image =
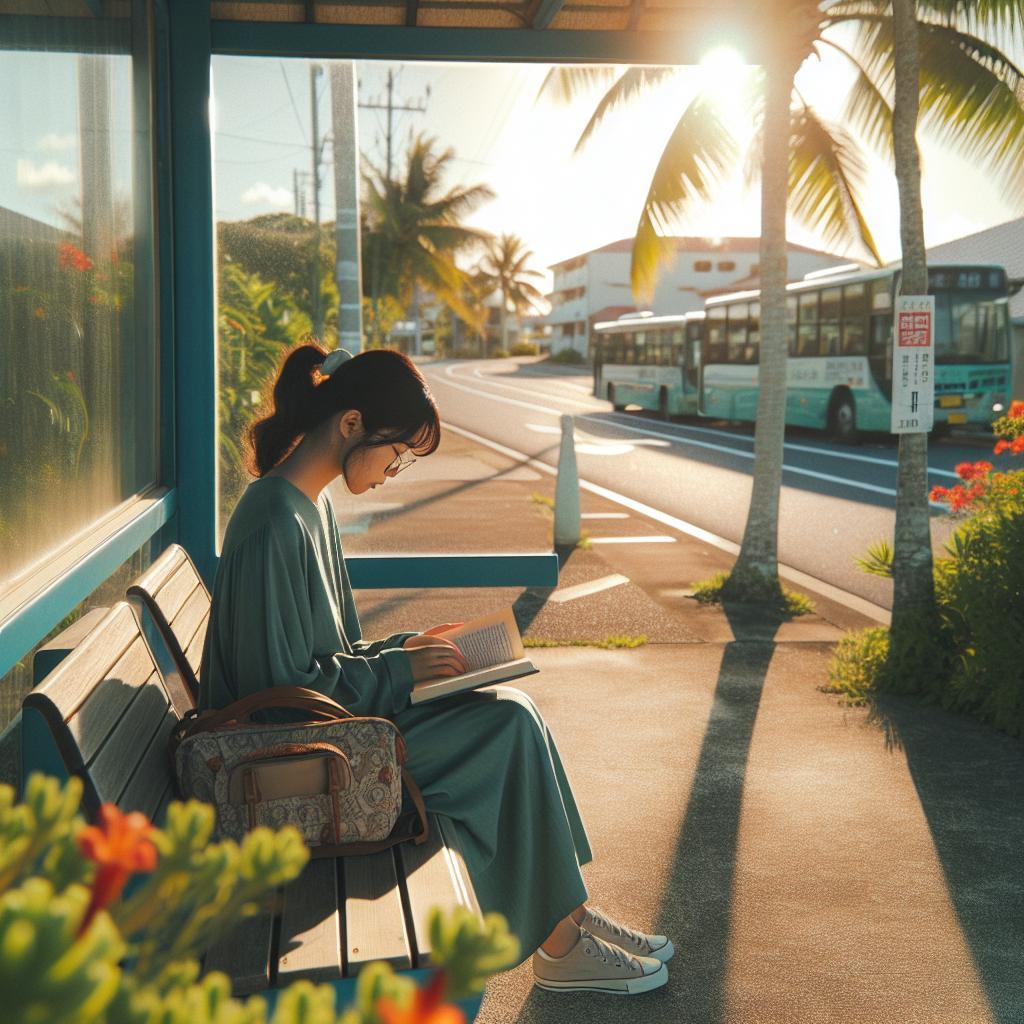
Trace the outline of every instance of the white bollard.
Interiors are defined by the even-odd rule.
[[[574,441],[574,423],[572,415],[562,415],[560,419],[562,433],[556,485],[554,520],[554,546],[574,546],[579,543],[581,537],[580,492]]]

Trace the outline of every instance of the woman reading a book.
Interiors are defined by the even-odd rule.
[[[420,787],[428,810],[453,819],[482,910],[501,912],[533,961],[535,983],[549,989],[592,989],[632,993],[664,985],[672,945],[664,936],[650,936],[622,927],[589,906],[580,867],[592,859],[589,842],[551,734],[533,702],[521,692],[504,685],[410,706],[413,683],[466,672],[466,662],[456,645],[440,635],[450,624],[369,642],[362,637],[328,486],[340,476],[351,494],[365,494],[437,449],[441,435],[438,410],[424,378],[407,357],[394,351],[369,351],[354,357],[340,349],[328,355],[318,344],[303,344],[286,354],[273,385],[271,413],[248,428],[245,451],[254,480],[237,503],[226,529],[200,671],[200,707],[218,709],[270,686],[303,686],[326,694],[355,714],[391,718],[406,737],[407,768]]]

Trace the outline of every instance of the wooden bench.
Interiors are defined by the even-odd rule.
[[[224,970],[231,978],[236,996],[274,988],[299,978],[335,983],[343,1006],[351,997],[356,973],[370,960],[384,960],[400,970],[421,970],[431,964],[431,946],[425,923],[430,907],[465,907],[480,913],[451,820],[433,815],[430,841],[419,847],[406,844],[373,856],[310,861],[302,876],[281,892],[277,911],[248,920],[207,954],[206,969]],[[102,802],[111,801],[125,810],[141,810],[159,824],[174,791],[167,749],[168,736],[180,714],[131,605],[118,601],[82,637],[81,625],[72,639],[58,637],[48,646],[69,652],[23,702],[24,769],[79,776],[84,782],[83,811],[91,817]],[[481,1000],[462,1003],[471,1020]]]

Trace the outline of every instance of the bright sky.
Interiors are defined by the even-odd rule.
[[[425,130],[457,153],[452,183],[488,183],[498,196],[470,219],[489,231],[518,233],[535,253],[538,268],[633,233],[652,173],[674,123],[698,86],[715,94],[727,124],[743,143],[750,139],[749,100],[744,90],[747,68],[728,63],[681,69],[677,76],[611,115],[580,155],[573,148],[601,92],[597,89],[568,107],[536,95],[548,69],[537,65],[391,64],[396,74],[395,103],[426,106],[426,113],[397,113],[394,136],[399,153],[412,131]],[[306,61],[241,58],[215,58],[215,174],[216,218],[233,220],[292,207],[294,171],[310,172],[310,75]],[[0,108],[0,205],[57,224],[56,210],[78,192],[77,109],[67,98],[75,94],[75,56],[12,54],[0,61],[0,93],[9,99]],[[943,242],[1021,215],[976,168],[923,138],[925,227],[928,244]],[[679,233],[712,236],[759,233],[759,192],[745,188],[740,164],[718,199],[678,225]],[[871,157],[865,209],[883,257],[899,256],[897,192],[892,172],[880,158]],[[797,85],[826,118],[839,118],[849,77],[839,57],[829,52],[824,61],[811,60],[802,68]],[[361,148],[383,164],[384,113],[360,110]],[[361,102],[383,102],[387,63],[361,62],[358,67]],[[332,174],[328,144],[322,196],[323,218],[333,219]],[[127,58],[120,58],[113,79],[115,96],[126,97]],[[329,90],[321,77],[320,130],[330,127]],[[114,160],[119,176],[130,167],[127,131],[115,143],[125,156]],[[791,240],[820,248],[819,238],[792,222]],[[115,125],[125,117],[115,109]]]

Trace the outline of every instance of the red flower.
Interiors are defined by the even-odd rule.
[[[961,463],[956,466],[955,470],[958,476],[966,482],[981,479],[986,476],[993,468],[991,463],[986,461],[980,461],[975,463]]]
[[[381,999],[376,1008],[378,1015],[384,1024],[465,1024],[465,1016],[462,1010],[454,1005],[441,1002],[446,980],[445,972],[439,969],[433,975],[425,988],[416,990],[411,1008],[400,1008],[388,999]]]
[[[998,455],[1011,449],[1011,443],[1007,440],[998,440],[994,448],[994,454]]]
[[[1009,418],[1014,419],[1024,418],[1024,400],[1012,401],[1008,414]]]
[[[154,826],[144,814],[136,812],[125,815],[114,804],[106,803],[101,806],[98,816],[98,824],[84,828],[78,835],[78,844],[83,854],[97,864],[90,903],[80,928],[80,933],[85,931],[95,914],[118,898],[132,873],[153,871],[158,859],[157,850],[149,836]]]
[[[73,269],[81,272],[92,269],[94,264],[87,254],[68,242],[62,242],[58,247],[58,255],[61,268],[66,269]]]
[[[941,502],[947,500],[949,492],[947,488],[940,486],[934,486],[929,493],[929,501],[934,502]]]
[[[76,382],[76,376],[73,370],[67,370],[65,374],[66,379],[71,382]]]

